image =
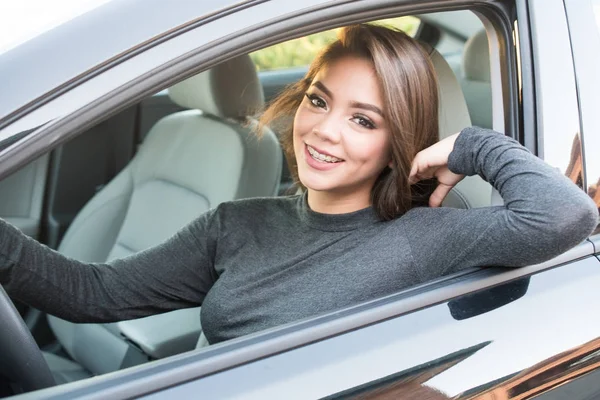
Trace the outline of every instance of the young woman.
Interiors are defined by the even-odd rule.
[[[225,203],[197,218],[165,243],[129,257],[105,264],[86,264],[65,257],[35,242],[4,222],[0,222],[0,282],[11,296],[46,312],[77,322],[107,322],[141,317],[185,307],[202,305],[202,325],[210,344],[378,297],[462,268],[491,265],[520,266],[552,258],[585,239],[597,225],[598,211],[589,197],[566,178],[507,136],[474,127],[438,142],[437,85],[432,63],[419,44],[404,34],[381,27],[362,25],[348,28],[314,62],[305,78],[282,94],[265,113],[261,123],[275,126],[282,134],[282,143],[292,170],[304,190],[303,194],[286,197],[250,199]],[[447,193],[464,175],[479,174],[500,191],[506,206],[463,210],[438,207]]]

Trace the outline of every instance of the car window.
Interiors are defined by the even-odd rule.
[[[296,67],[308,66],[309,64],[323,47],[334,40],[339,29],[334,29],[317,33],[282,43],[251,53],[250,56],[257,67],[258,71],[268,71]],[[403,17],[386,19],[378,21],[379,24],[394,27],[403,31],[414,37],[416,34],[420,25],[420,20],[412,16],[405,16]]]

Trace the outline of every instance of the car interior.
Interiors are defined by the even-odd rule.
[[[70,257],[89,262],[104,262],[123,257],[160,243],[197,216],[222,202],[249,197],[286,195],[296,192],[275,132],[266,128],[260,141],[253,131],[255,115],[287,85],[300,79],[307,70],[307,65],[258,71],[249,54],[227,61],[160,92],[114,115],[26,166],[0,183],[0,216],[36,239]],[[74,324],[15,302],[43,352],[57,383],[67,383],[192,350],[209,345],[202,333],[199,308],[186,309],[145,318],[109,324]],[[492,80],[490,70],[490,47],[486,31],[480,19],[470,11],[451,12],[417,15],[420,24],[415,36],[429,52],[438,75],[440,90],[440,137],[448,136],[471,124],[492,129]],[[493,204],[492,187],[478,177],[468,177],[446,197],[444,206],[466,208],[486,206]]]

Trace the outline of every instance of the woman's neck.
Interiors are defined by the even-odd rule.
[[[370,192],[364,194],[358,193],[354,193],[346,195],[338,193],[334,193],[326,191],[316,191],[308,188],[308,204],[311,210],[323,214],[341,214],[354,212],[369,207],[371,204]]]

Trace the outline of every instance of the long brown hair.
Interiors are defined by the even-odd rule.
[[[421,45],[403,32],[376,25],[363,24],[346,27],[342,29],[337,40],[326,47],[312,63],[306,76],[298,82],[286,88],[269,106],[259,120],[258,132],[264,126],[269,126],[279,133],[290,171],[296,183],[300,184],[293,146],[293,122],[294,116],[314,78],[323,67],[341,58],[349,56],[362,58],[371,62],[376,71],[383,95],[385,117],[388,123],[393,168],[386,167],[377,179],[371,193],[373,207],[382,220],[394,219],[413,207],[427,204],[429,196],[435,187],[435,181],[427,181],[411,186],[408,179],[413,159],[419,151],[437,142],[439,134],[438,117],[438,97],[437,80],[433,66],[427,53]]]

